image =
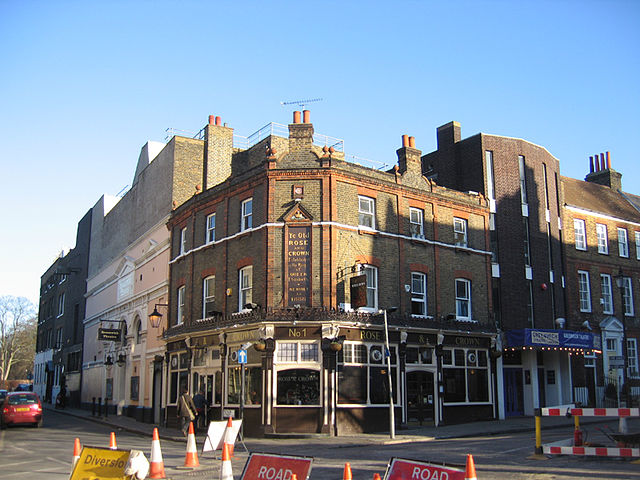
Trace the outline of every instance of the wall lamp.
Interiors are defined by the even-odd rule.
[[[118,358],[116,362],[119,367],[121,367],[125,365],[126,363],[126,356],[122,353],[118,355]]]
[[[162,320],[162,315],[159,311],[158,313],[157,307],[167,307],[168,309],[169,304],[163,304],[159,303],[154,305],[154,309],[152,313],[150,314],[149,315],[149,319],[151,324],[153,328],[159,328],[161,320]]]

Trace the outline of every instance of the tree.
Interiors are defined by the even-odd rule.
[[[15,377],[23,378],[27,371],[32,371],[35,352],[35,343],[37,328],[36,314],[34,305],[25,297],[4,296],[0,298],[0,380],[5,381],[9,379],[13,369]]]

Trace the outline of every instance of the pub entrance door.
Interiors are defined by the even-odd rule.
[[[425,422],[429,423],[434,421],[434,406],[435,402],[434,379],[434,372],[423,370],[415,370],[406,372],[407,392],[407,422],[417,422],[421,425]]]

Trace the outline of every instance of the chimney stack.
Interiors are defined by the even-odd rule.
[[[403,174],[409,172],[418,178],[422,175],[422,170],[421,151],[415,148],[415,137],[407,135],[402,135],[402,147],[397,150],[398,162],[398,173]]]
[[[312,150],[314,129],[310,121],[310,110],[304,110],[303,117],[304,122],[301,121],[301,111],[294,111],[293,119],[293,123],[289,125],[289,151],[308,151]]]
[[[585,177],[585,181],[605,186],[617,191],[622,189],[621,179],[622,175],[611,168],[611,161],[610,152],[597,154],[590,158],[590,173]]]

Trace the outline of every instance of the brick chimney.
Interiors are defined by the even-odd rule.
[[[313,126],[310,121],[310,111],[306,109],[303,113],[304,122],[301,122],[299,111],[295,111],[293,117],[293,123],[289,125],[289,152],[300,151],[310,151],[313,144],[313,137],[314,131]]]
[[[233,136],[233,129],[222,125],[221,117],[210,115],[208,124],[205,128],[204,170],[203,174],[204,178],[204,188],[205,190],[223,182],[231,176],[232,170]]]
[[[398,172],[402,174],[406,172],[420,176],[422,175],[421,151],[415,148],[415,138],[407,135],[402,135],[402,147],[397,150],[398,162]]]
[[[459,122],[453,121],[448,123],[437,128],[437,148],[440,149],[443,147],[449,146],[460,141],[461,139],[461,126]]]
[[[622,174],[612,169],[611,166],[610,152],[606,152],[606,158],[604,153],[597,154],[589,159],[590,163],[590,173],[585,177],[585,181],[605,186],[617,191],[622,190],[621,178]]]

